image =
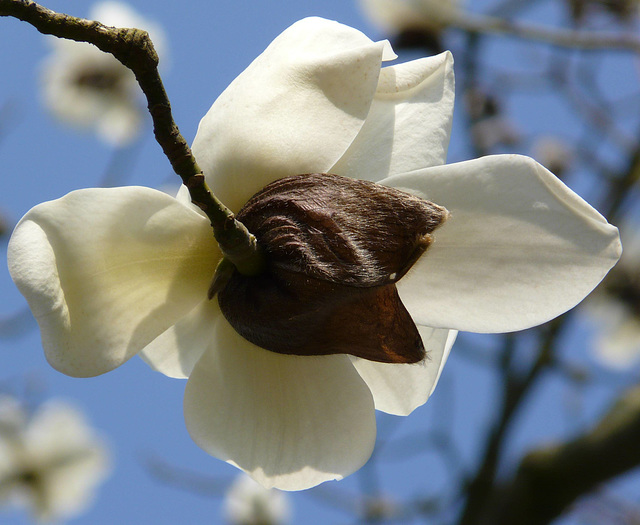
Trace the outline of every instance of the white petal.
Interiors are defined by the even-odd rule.
[[[221,314],[217,299],[209,300],[205,297],[203,301],[183,318],[155,339],[140,352],[139,356],[153,369],[170,377],[177,378],[188,378],[194,366],[206,349],[211,346],[214,335],[213,327]]]
[[[193,370],[186,387],[184,409],[187,427],[194,441],[207,452],[242,469],[267,488],[274,487],[285,490],[302,490],[328,480],[339,479],[357,470],[368,460],[373,449],[376,434],[373,399],[369,390],[345,355],[302,357],[277,354],[257,347],[240,337],[225,320],[221,319],[215,326],[215,347],[205,352]]]
[[[45,353],[52,366],[69,375],[88,376],[100,374],[119,366],[198,304],[206,294],[219,254],[208,220],[164,193],[146,188],[130,188],[91,189],[75,191],[60,199],[39,205],[29,211],[16,227],[9,244],[8,253],[9,270],[18,288],[26,298],[40,326]]]
[[[193,144],[193,151],[211,186],[219,198],[234,211],[238,210],[250,197],[267,184],[281,177],[297,174],[328,171],[345,152],[359,131],[368,113],[375,92],[386,42],[375,43],[353,28],[318,18],[309,18],[298,22],[282,33],[220,96],[202,120]]]
[[[456,330],[436,329],[418,326],[428,356],[421,362],[414,364],[390,364],[373,362],[355,357],[351,357],[354,366],[370,388],[373,395],[376,409],[394,415],[407,415],[426,402],[434,390],[436,386],[457,335]]]
[[[543,167],[530,158],[513,155],[500,155],[425,170],[385,180],[381,183],[411,192],[444,206],[451,212],[451,217],[435,233],[435,242],[397,286],[402,300],[417,324],[477,332],[502,332],[520,330],[546,322],[575,306],[597,285],[619,258],[621,250],[618,230],[607,222],[600,214]]]
[[[390,176],[445,163],[451,128],[454,100],[454,84],[453,59],[450,51],[438,55],[388,67],[382,69],[375,97],[365,124],[347,152],[330,171],[340,175],[376,181]]]

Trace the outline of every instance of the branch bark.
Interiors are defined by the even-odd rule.
[[[540,525],[547,524],[559,516],[579,497],[593,490],[603,483],[640,465],[640,385],[628,391],[616,402],[595,427],[582,436],[565,443],[549,446],[532,451],[524,457],[512,483],[497,497],[496,514],[487,522],[497,525]]]
[[[202,209],[211,221],[215,236],[226,258],[231,261],[241,274],[254,275],[261,271],[264,263],[262,253],[257,245],[255,238],[214,195],[207,186],[204,175],[185,140],[173,119],[170,103],[157,68],[159,60],[148,33],[140,29],[108,27],[98,22],[54,12],[30,0],[0,0],[0,16],[11,16],[31,24],[41,33],[92,44],[101,50],[111,54],[133,72],[147,100],[148,108],[153,120],[155,138],[160,145],[175,171],[189,190],[192,202]]]

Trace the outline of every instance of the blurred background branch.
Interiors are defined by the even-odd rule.
[[[563,512],[581,496],[594,490],[603,483],[640,465],[640,387],[634,387],[623,394],[605,414],[597,425],[575,439],[559,444],[539,448],[528,453],[522,460],[513,479],[502,489],[491,504],[496,509],[483,519],[475,522],[499,525],[541,525],[549,523]]]

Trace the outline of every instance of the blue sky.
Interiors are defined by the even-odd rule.
[[[182,414],[183,381],[169,379],[154,372],[136,358],[111,373],[92,379],[73,379],[54,371],[45,361],[36,328],[17,338],[0,340],[0,387],[38,399],[63,396],[86,411],[92,424],[106,435],[113,449],[113,474],[99,491],[94,507],[74,522],[101,525],[117,523],[192,524],[221,522],[219,490],[206,495],[161,483],[144,465],[149,458],[158,458],[174,466],[201,474],[214,482],[232,480],[239,472],[201,451],[188,437]],[[277,1],[194,0],[188,3],[165,0],[133,0],[129,3],[145,16],[160,23],[166,32],[170,58],[163,77],[177,123],[186,139],[192,141],[199,121],[217,96],[283,29],[298,19],[313,15],[334,19],[358,28],[376,39],[383,35],[363,18],[356,3],[348,0]],[[37,89],[38,66],[48,52],[45,37],[26,24],[10,19],[0,19],[0,107],[7,103],[6,122],[0,122],[0,210],[13,222],[37,203],[62,196],[73,189],[97,186],[114,155],[113,149],[52,119],[42,108]],[[477,436],[485,431],[495,402],[495,378],[491,370],[463,357],[491,345],[492,338],[462,337],[459,343],[468,350],[457,355],[455,347],[434,398],[408,418],[382,417],[379,422],[381,440],[391,435],[398,438],[452,425],[459,438],[459,460],[462,465],[472,466],[478,445]],[[451,467],[430,450],[406,457],[392,445],[380,449],[380,458],[341,484],[327,484],[327,490],[369,491],[373,480],[379,480],[381,492],[407,496],[436,495],[445,487]],[[595,393],[589,400],[581,422],[568,419],[562,405],[574,392],[553,376],[541,386],[540,399],[530,407],[531,415],[508,449],[514,456],[525,446],[584,424],[605,405],[610,391]],[[148,124],[143,140],[124,158],[124,183],[158,187],[178,180],[153,138]],[[541,101],[542,110],[513,103],[515,117],[533,132],[551,131],[571,138],[573,116],[558,112],[558,105],[550,99]],[[295,523],[350,523],[349,515],[325,505],[318,495],[302,494],[293,496]],[[23,309],[26,304],[12,284],[5,265],[0,265],[0,315],[7,316]],[[90,3],[53,0],[44,4],[52,9],[86,17]],[[521,51],[513,41],[495,40],[496,53],[515,64],[529,51]],[[466,159],[462,125],[456,119],[449,161]],[[584,331],[577,333],[567,344],[569,356],[584,353]],[[29,523],[23,511],[1,515],[9,525]],[[623,83],[615,89],[630,89]],[[557,406],[549,411],[547,401]],[[6,256],[6,243],[0,248]]]

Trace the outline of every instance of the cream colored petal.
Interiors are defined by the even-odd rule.
[[[343,155],[361,128],[367,116],[376,88],[383,55],[390,46],[385,42],[374,43],[359,31],[338,23],[318,18],[307,18],[288,28],[222,93],[202,120],[193,144],[193,151],[211,186],[222,201],[235,212],[255,193],[269,183],[281,177],[304,173],[325,172]]]
[[[41,204],[29,211],[16,227],[9,244],[8,253],[9,270],[18,288],[26,298],[40,326],[45,353],[52,366],[71,376],[91,376],[107,372],[123,363],[196,306],[206,295],[219,255],[208,220],[164,193],[146,188],[79,189],[58,200]]]
[[[436,386],[457,335],[456,330],[436,329],[418,326],[427,354],[424,360],[415,364],[391,364],[374,362],[354,357],[350,357],[358,372],[370,388],[373,395],[376,409],[390,414],[406,416],[418,407],[424,404],[433,392]]]
[[[211,346],[214,335],[214,325],[221,314],[217,299],[210,300],[206,298],[182,319],[165,331],[142,350],[139,355],[151,368],[170,377],[177,378],[188,378],[194,366],[206,349]]]
[[[365,124],[345,154],[330,171],[340,175],[375,181],[379,181],[385,177],[445,163],[452,122],[454,99],[453,57],[449,51],[439,55],[388,67],[382,68],[375,97]]]
[[[513,155],[501,155],[450,165],[432,168],[388,179],[381,183],[414,193],[446,207],[451,213],[450,218],[434,232],[435,242],[397,285],[402,301],[418,324],[476,332],[503,332],[520,330],[546,322],[575,306],[597,285],[619,258],[621,249],[618,231],[595,210],[547,170],[530,158]]]
[[[184,408],[187,427],[194,441],[207,452],[242,469],[267,488],[274,487],[285,490],[303,490],[328,480],[340,479],[360,468],[369,458],[374,446],[376,431],[373,400],[370,391],[357,373],[346,355],[303,357],[277,354],[257,347],[240,337],[224,319],[215,325],[215,346],[204,354],[194,368],[186,387]]]

